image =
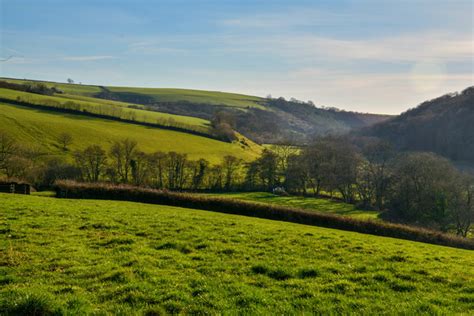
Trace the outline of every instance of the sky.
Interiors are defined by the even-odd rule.
[[[253,95],[292,98],[312,101],[318,106],[330,106],[362,112],[397,114],[430,99],[474,85],[474,0],[317,1],[177,0],[108,0],[55,1],[47,0],[0,0],[0,76],[65,82],[68,77],[84,84],[127,86],[186,88],[234,92]]]

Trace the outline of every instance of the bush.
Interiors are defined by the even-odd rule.
[[[262,204],[245,201],[206,197],[193,194],[180,193],[135,187],[126,185],[113,185],[102,183],[80,183],[68,180],[55,182],[55,189],[59,198],[66,198],[97,199],[121,200],[175,206],[262,218],[285,221],[345,230],[376,235],[429,243],[474,250],[474,241],[472,240],[417,227],[390,223],[356,219],[337,215],[307,211],[299,209],[279,206]]]

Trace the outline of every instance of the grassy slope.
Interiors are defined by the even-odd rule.
[[[19,97],[24,101],[34,104],[44,104],[48,105],[52,102],[57,102],[61,104],[71,101],[81,106],[88,107],[109,109],[117,108],[122,110],[123,114],[134,113],[136,116],[136,120],[140,122],[155,123],[159,120],[173,120],[173,121],[191,126],[195,126],[200,130],[207,130],[210,123],[209,121],[202,119],[193,117],[176,115],[151,111],[129,108],[127,103],[118,102],[74,95],[66,95],[48,96],[30,93],[7,89],[0,88],[0,95],[2,98],[14,101]]]
[[[224,105],[243,108],[250,107],[263,107],[258,102],[262,100],[262,98],[239,94],[214,91],[195,90],[187,89],[157,88],[145,88],[123,87],[107,87],[110,91],[115,92],[135,93],[142,94],[152,97],[157,101],[165,102],[184,101],[199,103],[203,103],[219,105]],[[69,94],[75,94],[87,96],[92,96],[102,90],[97,86],[58,83],[50,82],[43,82],[51,87],[55,86]],[[19,83],[32,82],[31,80],[7,79],[7,81]]]
[[[0,285],[0,310],[17,312],[29,304],[46,309],[67,309],[72,314],[112,312],[127,314],[166,311],[170,313],[216,312],[221,311],[251,313],[292,313],[305,311],[315,313],[401,314],[437,313],[469,313],[474,307],[474,252],[335,230],[210,212],[136,203],[86,200],[60,200],[49,198],[0,194]]]
[[[74,140],[69,150],[82,149],[92,144],[98,144],[108,148],[113,141],[129,138],[137,141],[141,150],[148,152],[157,151],[174,151],[188,154],[191,159],[205,158],[213,163],[219,163],[223,156],[228,154],[237,156],[246,160],[256,159],[260,151],[260,147],[248,141],[251,147],[244,147],[237,143],[226,143],[185,133],[124,123],[78,115],[57,113],[49,111],[38,110],[0,103],[0,130],[9,133],[18,139],[21,143],[39,147],[43,151],[55,154],[62,154],[61,150],[56,145],[56,139],[60,133],[67,132],[71,134]]]
[[[10,82],[23,84],[24,83],[38,83],[40,82],[45,84],[49,87],[56,87],[60,89],[65,93],[70,94],[74,94],[86,96],[91,96],[95,94],[100,92],[102,90],[98,86],[88,85],[72,84],[58,83],[46,81],[20,79],[4,78],[0,78],[2,80]]]
[[[291,196],[280,196],[265,192],[253,192],[247,193],[208,194],[209,196],[222,197],[227,198],[244,200],[270,204],[274,204],[279,205],[299,208],[303,209],[349,216],[361,219],[377,219],[380,212],[363,210],[356,208],[354,205],[326,199],[309,197]]]

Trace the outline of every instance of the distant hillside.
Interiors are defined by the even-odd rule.
[[[135,104],[146,110],[211,120],[215,118],[217,112],[225,112],[235,130],[252,139],[261,143],[276,143],[280,141],[290,139],[294,141],[303,142],[316,135],[324,135],[330,133],[343,133],[356,128],[366,127],[388,119],[391,116],[340,111],[336,109],[316,107],[312,104],[302,102],[295,100],[287,101],[282,98],[276,99],[270,99],[231,93],[195,90],[158,88],[147,88],[113,87],[43,82],[50,87],[55,87],[69,95],[77,95],[83,97],[92,97],[96,100],[102,99]],[[24,82],[29,80],[5,79],[14,82]]]
[[[21,106],[2,101],[0,105],[0,133],[6,133],[15,139],[21,146],[30,148],[42,154],[49,155],[67,156],[72,157],[72,153],[77,150],[82,150],[88,146],[96,144],[108,150],[114,141],[118,141],[128,138],[137,142],[140,150],[149,153],[158,151],[167,152],[174,151],[180,153],[186,153],[190,159],[195,160],[203,158],[214,164],[220,163],[225,155],[233,155],[246,161],[250,161],[258,157],[261,152],[262,148],[241,135],[237,135],[238,139],[232,143],[215,140],[210,138],[167,129],[156,128],[112,120],[92,117],[79,114],[71,114],[37,108]],[[68,151],[63,151],[58,143],[58,136],[65,132],[70,134],[73,140]]]
[[[459,93],[448,94],[432,100],[423,103],[417,107],[406,112],[390,120],[373,126],[364,130],[363,135],[380,137],[389,141],[396,145],[399,149],[404,150],[431,151],[449,158],[455,161],[461,161],[474,162],[474,87],[470,87]]]

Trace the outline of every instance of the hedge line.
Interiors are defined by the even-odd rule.
[[[62,108],[58,106],[55,106],[38,103],[34,103],[24,100],[16,100],[0,97],[0,102],[36,109],[40,108],[46,110],[59,113],[84,115],[85,116],[110,120],[138,125],[163,129],[186,133],[225,142],[231,142],[230,140],[216,135],[211,132],[207,132],[196,130],[193,126],[186,127],[184,123],[177,125],[168,125],[165,123],[160,123],[158,122],[154,123],[134,120],[111,115],[96,113],[90,111],[84,108],[82,109],[78,109]],[[58,105],[65,106],[65,104],[58,103]]]
[[[309,211],[293,208],[225,198],[219,198],[200,196],[196,194],[180,193],[136,187],[125,185],[114,185],[102,183],[81,183],[67,180],[55,182],[55,189],[59,198],[95,199],[118,200],[167,205],[255,217],[324,227],[395,238],[466,249],[474,250],[474,240],[417,227],[391,223],[366,220],[361,220],[343,216]]]

